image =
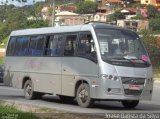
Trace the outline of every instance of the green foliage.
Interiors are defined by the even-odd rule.
[[[30,20],[28,21],[24,24],[24,28],[34,28],[47,27],[49,23],[47,22],[49,21],[39,20]]]
[[[148,15],[149,18],[155,18],[157,11],[157,9],[153,6],[152,5],[148,5],[147,7]]]
[[[139,11],[134,18],[133,16],[132,19],[143,20],[144,18]]]
[[[125,17],[120,11],[116,11],[115,13],[111,15],[111,19],[114,21],[115,21],[119,19],[125,19]]]
[[[3,64],[4,64],[4,57],[0,57],[0,65]],[[0,111],[1,113],[1,108]]]
[[[148,30],[144,29],[146,30],[142,30],[140,33],[142,36],[143,41],[145,45],[145,47],[146,47],[151,59],[152,63],[154,67],[159,67],[160,66],[160,62],[156,59],[158,59],[159,56],[160,58],[160,50],[157,44],[158,40],[158,38],[154,35],[152,31]]]
[[[37,3],[33,5],[35,6],[27,6],[20,8],[12,6],[4,6],[0,7],[0,13],[4,13],[2,14],[0,14],[0,42],[5,38],[12,32],[10,31],[21,29],[30,28],[34,28],[47,27],[48,25],[48,21],[45,21],[41,20],[41,10],[43,6],[43,4],[41,3]],[[28,21],[27,18],[30,17],[34,17],[34,20]]]
[[[5,38],[1,40],[0,44],[0,48],[5,48],[7,44],[8,40],[8,37],[5,37]]]
[[[149,28],[153,31],[160,31],[160,18],[155,18],[157,19],[150,19],[149,22]]]
[[[23,2],[27,2],[27,0],[15,0],[19,2],[19,3]]]
[[[143,8],[147,6],[144,4],[132,4],[132,7],[135,8]]]
[[[18,110],[12,106],[4,105],[6,106],[0,105],[0,114],[3,114],[1,115],[0,116],[0,118],[6,118],[21,119],[38,119],[38,117],[34,116],[32,113],[24,112]]]
[[[98,4],[96,2],[88,1],[80,1],[79,3],[78,1],[77,7],[77,11],[76,12],[80,14],[87,14],[94,13],[98,10],[97,9]]]

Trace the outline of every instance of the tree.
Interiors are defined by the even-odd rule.
[[[144,19],[144,18],[140,12],[137,12],[136,16],[131,18],[132,19],[137,19],[140,20],[138,19],[142,20]]]
[[[114,11],[116,12],[111,15],[111,19],[114,21],[117,21],[119,19],[125,19],[124,13],[123,15],[120,11]]]
[[[11,31],[21,29],[30,28],[34,28],[47,27],[48,25],[48,21],[44,21],[40,19],[40,16],[39,18],[41,12],[40,5],[35,5],[33,6],[19,7],[15,8],[14,6],[10,6],[0,7],[0,13],[4,13],[2,14],[0,14],[0,40],[4,39],[6,37],[10,34]],[[29,21],[28,22],[27,17],[29,17],[32,16],[36,18],[36,20]]]
[[[149,22],[149,28],[153,31],[160,31],[160,18],[155,18],[157,19],[150,19]]]
[[[158,67],[159,61],[158,62],[157,57],[160,53],[160,50],[158,46],[158,40],[156,36],[154,36],[153,32],[149,30],[145,29],[140,32],[140,33],[142,36],[143,42],[144,40],[145,47],[146,47],[151,59],[153,65],[157,67]]]
[[[99,5],[95,2],[89,1],[80,1],[77,5],[77,11],[76,12],[80,14],[92,14],[96,12],[97,10],[97,6]]]
[[[147,6],[148,16],[150,18],[155,18],[156,16],[157,10],[154,6],[150,5]]]

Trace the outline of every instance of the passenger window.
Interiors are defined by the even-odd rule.
[[[92,36],[90,32],[82,32],[81,34],[80,32],[78,45],[77,52],[78,57],[79,56],[88,58],[95,61],[97,60],[96,52]]]
[[[24,37],[26,36],[22,37],[18,37],[16,40],[16,43],[14,55],[17,56],[24,56],[26,54],[28,46],[29,38],[30,37]]]
[[[77,35],[67,35],[66,37],[64,51],[64,56],[74,56],[76,45]]]
[[[41,56],[43,53],[44,49],[43,45],[44,47],[45,36],[32,36],[30,40],[29,47],[28,51],[29,55],[34,56]]]
[[[6,55],[8,56],[12,56],[14,52],[15,47],[16,39],[15,37],[11,37],[9,41],[9,43],[7,49]]]
[[[19,36],[16,40],[15,50],[14,54],[15,56],[19,56],[23,54],[22,53],[21,49],[23,41],[22,41],[20,37]]]
[[[31,37],[23,37],[22,40],[23,40],[22,49],[21,49],[23,53],[24,56],[28,55],[28,51],[29,39]]]
[[[48,36],[46,43],[45,52],[45,54],[43,55],[50,56],[61,56],[62,52],[62,47],[63,35],[54,35],[52,36]]]

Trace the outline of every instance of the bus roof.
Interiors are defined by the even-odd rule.
[[[11,36],[17,36],[26,35],[41,34],[49,34],[54,33],[69,32],[74,32],[81,31],[81,28],[84,26],[88,28],[88,29],[95,28],[110,28],[119,29],[123,29],[125,28],[121,28],[116,26],[103,23],[90,23],[86,24],[80,25],[69,26],[65,26],[49,27],[39,28],[27,29],[12,31],[10,35]]]

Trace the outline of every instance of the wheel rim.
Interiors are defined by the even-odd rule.
[[[30,96],[32,92],[32,87],[28,84],[26,87],[26,91],[24,92],[26,92],[26,96]]]
[[[81,89],[82,90],[78,93],[80,94],[78,95],[80,100],[84,103],[87,101],[88,97],[88,95],[89,95],[87,90],[85,88]]]

